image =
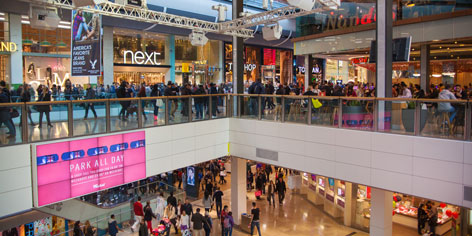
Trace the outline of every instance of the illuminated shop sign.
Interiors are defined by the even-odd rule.
[[[0,51],[3,52],[13,52],[17,51],[17,44],[13,42],[0,42]]]
[[[317,74],[321,72],[320,68],[317,66],[313,67],[312,68],[312,72],[313,74]],[[298,71],[304,74],[305,72],[305,67],[303,66],[298,66]]]
[[[247,71],[252,71],[256,69],[257,67],[257,65],[255,64],[244,64],[244,70]],[[234,63],[227,63],[226,67],[228,68],[228,71],[232,71],[232,64]]]
[[[161,53],[157,52],[153,52],[147,53],[149,52],[138,51],[134,52],[130,50],[125,50],[123,53],[123,61],[126,65],[128,62],[130,60],[131,64],[140,64],[138,65],[145,64],[155,65],[159,65],[162,63],[157,62],[157,56],[161,55]],[[129,60],[128,61],[128,55],[130,59]]]
[[[334,12],[330,12],[327,17],[328,17],[327,21],[326,30],[332,30],[345,28],[352,27],[360,25],[365,25],[377,22],[376,19],[375,7],[370,7],[367,14],[362,14],[358,7],[355,15],[350,16],[346,16],[342,14],[335,14]],[[396,19],[396,13],[394,10],[392,14],[394,22]]]
[[[35,206],[42,206],[91,193],[139,180],[146,177],[145,135],[144,131],[135,132],[99,137],[40,145],[36,145],[36,158],[34,158],[34,182]]]

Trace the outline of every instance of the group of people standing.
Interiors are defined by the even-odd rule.
[[[436,234],[436,227],[438,224],[438,212],[437,208],[432,201],[428,201],[425,203],[421,203],[419,207],[418,208],[417,218],[418,222],[418,226],[417,230],[419,235],[424,235],[422,234],[426,233],[429,235],[435,236]]]
[[[260,200],[262,195],[267,195],[267,200],[269,203],[269,205],[273,205],[275,208],[275,194],[278,194],[279,205],[283,205],[283,202],[285,198],[286,190],[286,184],[284,180],[284,173],[282,168],[277,168],[274,174],[273,167],[270,165],[265,164],[257,168],[255,175],[249,168],[247,174],[247,186],[248,190],[253,190],[253,185],[255,182],[255,191],[256,199]]]

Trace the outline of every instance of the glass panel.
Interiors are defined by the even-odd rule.
[[[280,97],[272,97],[268,96],[266,97],[261,97],[264,106],[262,116],[262,120],[275,120],[273,121],[281,120],[282,104],[281,106],[282,100],[281,102],[282,98]]]
[[[460,103],[440,102],[434,103],[422,102],[420,106],[425,107],[426,111],[421,113],[421,120],[424,120],[425,126],[421,130],[421,135],[441,138],[456,139],[463,139],[464,135],[465,123],[465,103]]]
[[[334,121],[337,120],[338,110],[339,105],[338,107],[339,100],[335,99],[336,100],[315,99],[309,99],[308,105],[311,109],[312,115],[312,121],[311,121],[313,125],[331,126],[335,126]],[[319,107],[320,103],[322,105]]]
[[[10,145],[20,143],[22,142],[21,118],[22,114],[21,106],[0,106],[0,146],[5,145]]]
[[[106,106],[105,102],[98,102],[86,101],[88,102],[77,103],[73,103],[73,107],[74,125],[73,123],[74,133],[73,131],[74,136],[104,133],[106,132]]]
[[[59,138],[68,137],[69,133],[68,126],[68,104],[59,104],[47,105],[40,104],[42,105],[28,105],[34,122],[39,125],[34,127],[29,127],[29,141],[40,141]],[[43,123],[44,120],[47,123]]]
[[[172,124],[184,123],[189,122],[189,99],[187,98],[177,98],[173,99],[169,99],[168,104],[169,102],[169,123]]]
[[[216,113],[216,117],[214,118],[223,118],[227,117],[227,97],[225,96],[215,96],[211,98],[215,101],[214,104],[216,108],[215,115]]]
[[[408,102],[404,101],[378,101],[378,132],[387,132],[414,135],[415,116],[416,108],[416,103],[413,101]],[[422,110],[422,112],[426,112],[426,110]]]
[[[144,102],[143,108],[144,112],[146,115],[147,119],[143,119],[143,126],[146,127],[165,125],[165,110],[166,108],[165,103],[165,99],[156,99],[152,100],[142,100],[143,104]]]
[[[284,114],[285,118],[285,122],[307,123],[307,104],[308,99],[286,98],[285,99],[285,110]]]
[[[239,97],[240,101],[241,111],[241,118],[252,119],[257,119],[258,115],[258,97],[256,96],[243,96]]]
[[[208,101],[209,97],[207,96],[198,96],[193,98],[192,99],[192,118],[194,121],[199,120],[205,120],[209,119],[208,110]]]
[[[373,108],[374,100],[342,100],[343,103],[342,108],[342,127],[345,128],[364,130],[373,130],[373,123],[374,119],[373,112]]]
[[[110,123],[111,131],[118,131],[123,130],[134,129],[138,128],[137,115],[136,117],[137,109],[137,100],[121,100],[119,101],[110,101]]]

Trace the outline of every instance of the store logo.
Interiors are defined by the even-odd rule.
[[[17,44],[12,42],[1,42],[0,45],[0,51],[3,52],[13,52],[17,51]]]
[[[141,64],[159,65],[161,64],[157,62],[157,58],[156,57],[162,53],[156,52],[151,52],[151,53],[139,51],[134,52],[130,50],[125,50],[123,54],[124,54],[124,64],[128,63],[127,56],[130,55],[131,59],[131,64]]]
[[[328,14],[328,19],[326,27],[327,30],[331,30],[340,29],[361,25],[365,25],[370,24],[376,22],[376,18],[375,7],[371,7],[368,12],[367,14],[362,14],[358,8],[354,16],[349,16],[345,17],[344,15],[340,14],[335,15],[334,12],[330,12],[329,16]],[[392,17],[395,22],[396,19],[396,13],[394,10],[392,13]]]
[[[250,71],[250,72],[256,69],[257,67],[257,65],[255,64],[244,64],[244,70],[246,71]],[[227,63],[227,65],[228,71],[232,71],[232,64],[234,63]]]

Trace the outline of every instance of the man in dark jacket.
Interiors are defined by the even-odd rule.
[[[211,118],[216,118],[217,106],[217,100],[218,98],[216,97],[212,97],[212,103],[211,101],[212,109],[212,115],[213,117]],[[218,94],[217,89],[214,83],[210,83],[209,95],[210,94]]]
[[[144,208],[144,220],[147,224],[147,230],[148,228],[151,235],[152,233],[152,219],[157,217],[156,216],[155,214],[154,214],[150,205],[150,201],[148,201],[147,200],[146,205]],[[140,232],[141,235],[141,229],[142,225],[141,224],[139,230]]]
[[[182,99],[183,104],[181,113],[184,117],[188,117],[189,115],[189,99],[187,98],[183,98],[185,99]],[[187,96],[192,95],[191,89],[190,88],[190,84],[186,83],[181,90],[181,95],[183,96]]]
[[[285,195],[286,189],[286,185],[283,179],[283,178],[280,177],[276,185],[277,192],[279,197],[279,204],[282,206]]]
[[[0,107],[0,127],[2,124],[6,124],[5,125],[8,129],[9,130],[7,138],[15,138],[16,134],[16,130],[11,121],[10,111],[12,110],[8,107]],[[3,87],[0,87],[0,103],[9,103],[9,99],[7,95],[6,95]]]
[[[185,202],[182,206],[182,211],[185,211],[187,215],[191,216],[193,212],[193,208],[191,202],[190,204],[188,197],[186,200],[185,198]]]
[[[92,87],[90,83],[86,91],[86,93],[85,100],[89,100],[97,98],[96,97],[96,93],[94,89]],[[94,103],[85,103],[85,113],[84,120],[86,120],[88,116],[89,107],[92,111],[96,120],[97,116],[96,112],[94,108]]]

